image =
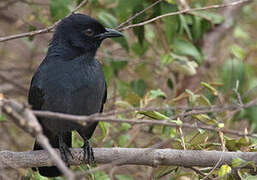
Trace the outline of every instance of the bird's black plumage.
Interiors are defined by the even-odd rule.
[[[107,94],[105,79],[101,64],[95,58],[95,54],[103,39],[111,37],[118,37],[122,35],[114,30],[106,28],[96,20],[88,16],[81,14],[74,14],[61,21],[56,30],[45,58],[38,68],[32,79],[28,100],[34,110],[45,110],[77,115],[89,115],[95,113],[102,112],[104,103],[105,103]],[[88,143],[88,140],[92,135],[98,123],[90,123],[86,126],[82,126],[74,122],[48,118],[40,118],[39,120],[43,128],[44,133],[49,139],[51,145],[56,148],[60,149],[62,158],[65,162],[70,154],[68,147],[71,147],[71,130],[77,130],[85,142],[84,150],[87,155],[89,162],[93,160],[93,154],[92,149]],[[51,177],[60,175],[59,170],[55,167],[40,167],[39,171],[41,175]],[[33,150],[42,149],[36,142]]]

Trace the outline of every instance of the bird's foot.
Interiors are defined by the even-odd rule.
[[[70,158],[73,159],[73,156],[69,148],[65,143],[61,143],[59,147],[61,158],[67,165],[68,163]]]
[[[89,165],[95,164],[95,162],[93,150],[88,140],[86,139],[84,139],[84,143],[83,147],[84,153],[84,159],[85,163],[87,161]]]

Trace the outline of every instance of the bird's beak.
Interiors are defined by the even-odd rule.
[[[95,37],[101,40],[108,38],[119,37],[123,36],[123,34],[116,30],[108,28],[104,28],[107,30],[105,32],[97,35]]]

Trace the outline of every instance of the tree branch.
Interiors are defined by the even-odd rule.
[[[0,37],[0,42],[2,42],[15,39],[26,37],[29,37],[40,34],[52,32],[50,31],[52,30],[58,25],[61,20],[56,21],[55,23],[50,26],[43,29],[41,29],[25,33],[24,33],[13,35],[8,36],[4,37]],[[72,14],[73,14],[84,5],[86,4],[88,0],[84,0],[75,8],[74,9],[74,10],[65,17],[67,17],[71,15]]]
[[[179,11],[169,13],[161,15],[156,17],[140,23],[129,25],[125,27],[122,28],[121,31],[128,30],[128,29],[136,27],[145,25],[155,21],[159,19],[161,19],[165,17],[177,15],[186,13],[191,12],[199,11],[203,10],[214,9],[223,8],[231,6],[234,6],[251,1],[253,0],[240,0],[235,2],[224,4],[216,5],[212,5],[204,7],[188,9],[186,9]]]
[[[215,5],[208,6],[204,7],[188,9],[180,10],[182,11],[173,12],[161,15],[146,21],[140,23],[129,25],[118,29],[121,31],[127,30],[138,26],[142,26],[148,24],[157,20],[168,16],[172,16],[182,14],[191,12],[196,11],[212,9],[223,8],[230,6],[235,6],[244,3],[252,1],[253,0],[241,0],[234,2],[225,4]],[[32,36],[39,34],[48,33],[57,26],[60,21],[61,20],[59,20],[52,25],[46,28],[38,30],[25,33],[18,34],[9,36],[1,37],[0,38],[0,42],[2,42],[15,39]],[[136,17],[145,11],[153,7],[154,6],[150,6],[141,12],[140,12],[134,16],[133,16],[126,21],[124,23],[128,23],[129,22]],[[80,7],[87,3],[87,0],[83,0],[80,5],[77,7],[68,15],[66,17],[72,14],[77,11]],[[120,25],[123,25],[123,23],[122,24]]]
[[[232,130],[220,128],[213,126],[202,125],[185,123],[179,124],[173,122],[169,122],[170,119],[177,119],[175,118],[180,116],[178,115],[174,116],[169,119],[160,121],[155,120],[141,119],[118,119],[113,117],[102,115],[80,116],[67,114],[54,112],[44,111],[33,111],[36,116],[40,117],[44,117],[58,119],[62,120],[75,121],[82,124],[82,125],[86,125],[86,122],[95,122],[102,121],[114,123],[120,123],[124,122],[134,124],[141,124],[158,125],[162,125],[174,127],[179,127],[183,128],[196,129],[200,128],[203,129],[216,132],[222,132],[227,134],[231,134],[239,136],[244,136],[257,137],[257,135],[255,134],[248,133]],[[226,109],[221,109],[213,110],[209,109],[211,110],[199,111],[192,111],[184,113],[183,112],[184,117],[185,115],[189,116],[189,115],[214,112],[224,112],[225,110]],[[257,102],[257,99],[255,99],[246,104],[237,106],[238,107],[232,110],[240,110],[246,108],[253,107],[251,106],[256,106]]]
[[[44,135],[43,134],[42,129],[36,118],[32,112],[27,108],[22,105],[11,100],[0,99],[0,106],[4,113],[17,125],[26,132],[33,136],[37,138],[37,142],[48,152],[49,157],[56,165],[60,170],[67,178],[69,180],[74,180],[75,177],[73,173],[67,168],[65,164],[51,146],[46,136]],[[5,163],[7,162],[3,161],[1,162]]]
[[[188,150],[163,149],[145,148],[94,148],[95,161],[100,164],[108,164],[113,162],[118,161],[120,165],[142,165],[153,166],[155,167],[160,165],[171,166],[181,166],[192,167],[196,166],[201,167],[212,167],[216,166],[218,167],[224,164],[231,165],[233,159],[240,158],[246,161],[251,161],[257,163],[257,152],[232,152],[210,151]],[[55,165],[51,159],[47,151],[42,150],[38,151],[17,152],[5,151],[0,151],[0,169],[11,168],[9,167],[22,168],[37,167],[46,166],[50,166]],[[84,164],[83,159],[83,148],[72,148],[71,151],[74,158],[68,162],[71,165],[79,165]],[[122,161],[125,157],[127,161]],[[57,149],[55,150],[59,153]]]
[[[145,12],[146,11],[152,8],[156,5],[160,3],[162,0],[158,0],[146,8],[139,12],[129,18],[124,22],[120,24],[120,25],[115,28],[115,29],[120,30],[121,28],[122,27],[126,24],[130,22],[138,16]]]

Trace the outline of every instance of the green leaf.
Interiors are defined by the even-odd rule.
[[[201,38],[203,34],[202,23],[202,18],[198,16],[193,16],[192,31],[192,36],[195,42],[196,41],[201,39],[199,38]]]
[[[203,95],[199,95],[201,96],[198,98],[199,105],[207,106],[211,106],[212,105],[208,98]]]
[[[190,104],[194,104],[196,100],[197,97],[191,90],[187,89],[184,91],[189,95],[188,100]]]
[[[235,38],[247,40],[249,39],[249,33],[243,30],[240,26],[236,26],[234,29],[234,30],[233,34]]]
[[[137,75],[145,81],[148,86],[150,86],[149,88],[151,88],[151,85],[154,86],[152,85],[153,83],[153,77],[154,79],[152,69],[150,68],[148,63],[140,63],[140,64],[136,66],[135,71]]]
[[[191,76],[196,74],[196,69],[198,66],[198,64],[196,62],[187,60],[175,59],[172,63],[172,70],[183,74]]]
[[[226,165],[222,165],[218,173],[218,176],[220,180],[227,180],[229,174],[231,173],[232,169],[231,167],[225,164]]]
[[[141,98],[140,97],[138,94],[132,91],[131,91],[128,93],[127,94],[124,100],[131,104],[131,105],[135,106],[139,106]]]
[[[99,15],[98,13],[98,18],[100,22],[104,24],[105,28],[106,27],[112,28],[117,26],[118,25],[118,21],[115,16],[114,16],[111,14],[105,11],[100,11]]]
[[[130,84],[131,87],[133,91],[139,95],[141,97],[143,97],[145,95],[146,89],[146,85],[144,81],[145,80],[140,79],[138,80],[132,81]]]
[[[35,31],[37,29],[36,26],[30,25],[29,26],[29,31]],[[29,36],[28,38],[31,42],[34,38],[34,36]]]
[[[169,16],[164,18],[163,17],[163,21],[165,25],[165,32],[169,43],[172,43],[173,40],[177,31],[178,31],[179,25],[179,17],[177,16]],[[161,13],[164,14],[172,12],[178,11],[178,9],[176,5],[169,4],[165,2],[161,3]]]
[[[209,134],[207,131],[205,131],[201,133],[200,132],[196,133],[198,134],[194,136],[190,141],[190,145],[194,145],[192,146],[196,145],[200,145],[204,143]]]
[[[162,54],[161,61],[161,66],[164,66],[169,64],[174,60],[172,56],[169,54],[164,54],[163,56]]]
[[[104,171],[96,171],[94,174],[94,179],[97,180],[111,180],[108,176]]]
[[[8,120],[7,119],[5,115],[3,114],[4,115],[0,115],[0,122],[4,122]]]
[[[216,120],[209,117],[208,115],[204,114],[198,114],[196,115],[192,115],[192,117],[208,125],[216,125],[217,123],[217,121]]]
[[[234,158],[232,161],[232,167],[237,168],[242,168],[247,166],[251,166],[254,170],[255,171],[256,171],[256,167],[255,162],[251,161],[246,161],[240,158]]]
[[[180,38],[176,38],[171,45],[172,50],[173,48],[174,53],[181,55],[185,55],[193,57],[198,63],[201,63],[203,61],[203,57],[202,55],[196,47],[190,42],[186,40],[184,40]]]
[[[49,178],[45,177],[40,175],[38,171],[35,173],[34,180],[49,180]]]
[[[137,36],[139,44],[142,46],[143,46],[145,34],[145,31],[144,26],[137,26],[139,27],[134,27],[133,30],[134,34]],[[145,13],[142,14],[138,16],[134,19],[133,19],[132,23],[135,24],[139,23],[144,21],[145,15]],[[143,10],[144,8],[143,4],[139,4],[138,6],[134,7],[133,12],[133,14],[135,14]]]
[[[51,0],[50,3],[50,11],[51,17],[52,17],[54,21],[56,21],[63,18],[71,12],[71,7],[73,0]]]
[[[143,41],[143,44],[138,43],[138,42],[133,44],[132,47],[133,52],[136,54],[136,55],[141,56],[148,50],[150,45],[149,44],[147,41]]]
[[[130,91],[131,93],[131,90],[129,84],[125,82],[118,79],[116,79],[116,82],[119,93],[122,99],[124,99],[127,95]]]
[[[118,174],[114,176],[116,177],[115,178],[118,180],[134,180],[132,179],[134,178],[129,175],[122,175]]]
[[[245,111],[245,115],[244,117],[248,120],[251,125],[251,127],[254,131],[255,130],[257,129],[257,106],[252,106],[254,107],[247,108]]]
[[[232,46],[231,44],[230,50],[231,48],[231,53],[237,58],[241,60],[245,59],[246,55],[246,53],[239,45],[233,44]]]
[[[213,95],[218,96],[218,92],[214,87],[207,83],[203,82],[201,82],[201,86],[202,85],[212,92]]]
[[[192,36],[191,32],[188,26],[185,16],[181,14],[179,14],[180,22],[187,35],[190,40],[194,39],[192,37]]]
[[[155,99],[160,97],[165,99],[166,97],[167,99],[167,95],[160,89],[156,89],[158,90],[151,90],[149,93],[149,98],[152,99],[150,100]]]
[[[160,113],[156,111],[140,111],[137,113],[142,114],[153,119],[160,120],[165,120],[169,119],[169,117],[164,115],[165,114]]]
[[[121,147],[125,147],[130,139],[131,138],[130,135],[126,134],[119,136],[118,141],[119,146]]]
[[[256,180],[256,176],[248,175],[247,174],[245,178],[244,176],[244,180]]]
[[[237,143],[235,139],[226,139],[226,148],[231,151],[236,151],[240,148],[237,147]]]
[[[178,125],[182,125],[184,123],[179,119],[181,118],[177,118],[177,120],[173,120],[169,119],[169,122],[174,123],[176,123]]]
[[[129,49],[129,46],[127,41],[125,37],[121,37],[119,38],[113,38],[112,40],[120,44],[122,48],[124,48],[128,53]]]
[[[114,60],[110,58],[107,58],[107,63],[108,61],[113,70],[114,75],[117,76],[118,76],[119,71],[123,69],[127,66],[128,62],[126,61],[120,61]]]
[[[125,109],[133,108],[133,107],[130,103],[126,101],[119,100],[115,102],[115,106],[116,105]]]
[[[139,5],[141,3],[143,3],[139,0],[119,0],[118,3],[119,1],[118,7],[114,8],[116,13],[117,13],[116,17],[119,17],[121,22],[126,21],[129,17],[129,16],[133,15],[132,12],[133,7],[135,7]]]
[[[78,147],[78,148],[83,146],[84,142],[80,139],[78,133],[74,131],[72,131],[72,147]]]
[[[127,131],[132,127],[131,124],[127,123],[121,123],[121,124],[120,130],[123,131]]]
[[[194,12],[195,14],[203,17],[206,17],[206,19],[210,19],[214,24],[220,24],[224,22],[224,17],[218,13],[212,12],[201,11],[201,13],[199,10],[198,12]]]
[[[230,60],[229,60],[223,65],[221,75],[223,85],[222,90],[226,92],[229,92],[236,87],[236,82],[238,79],[239,83],[239,87],[238,90],[241,95],[244,93],[244,86],[247,82],[247,69],[243,62],[237,59],[232,59]]]
[[[98,123],[99,128],[100,126],[101,134],[100,139],[104,139],[107,134],[108,129],[109,125],[109,123],[101,121],[101,122]]]

